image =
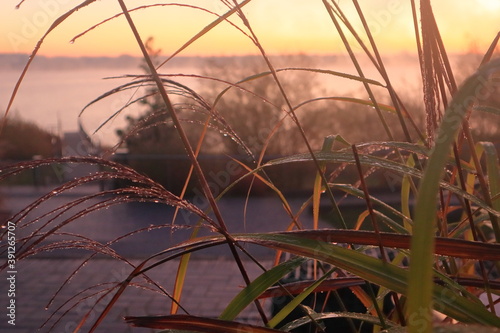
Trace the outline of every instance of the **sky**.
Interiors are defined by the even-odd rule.
[[[268,53],[281,54],[301,53],[322,54],[343,52],[343,46],[321,0],[254,0],[244,7],[244,11],[260,41]],[[123,16],[114,19],[94,29],[71,44],[72,38],[98,23],[120,12],[118,1],[100,0],[78,11],[54,29],[45,40],[38,54],[49,56],[96,56],[139,55],[140,51]],[[152,0],[126,0],[126,5],[130,9],[147,4],[166,4],[132,12],[132,16],[143,39],[154,36],[156,45],[166,54],[171,54],[216,18],[213,13],[223,14],[227,9],[221,0],[182,0],[161,2]],[[500,0],[434,0],[432,3],[445,44],[450,52],[466,52],[472,49],[484,52],[500,29]],[[17,10],[18,0],[1,0],[0,5],[0,53],[30,53],[38,41],[54,21],[80,1],[68,0],[25,0]],[[383,1],[359,0],[378,45],[385,52],[413,52],[415,48],[414,35],[409,0],[389,0]],[[225,22],[214,29],[183,51],[181,55],[238,55],[259,53],[250,39]],[[351,0],[335,0],[349,17],[355,17]],[[238,27],[243,27],[242,21],[234,15],[231,19]],[[360,30],[361,24],[354,19],[352,24]],[[175,2],[193,6],[171,5]],[[202,5],[204,10],[192,7]]]

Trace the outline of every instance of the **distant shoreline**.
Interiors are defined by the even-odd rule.
[[[57,71],[61,70],[100,69],[139,68],[143,62],[142,57],[129,55],[111,56],[98,56],[94,57],[90,56],[77,57],[61,56],[51,56],[37,55],[30,68],[32,70],[44,70]],[[260,58],[260,55],[236,55],[232,56],[176,56],[169,61],[169,67],[197,67],[211,61],[224,62],[225,59],[249,59],[257,57]],[[284,58],[290,60],[294,58],[299,59],[305,57],[316,60],[313,62],[321,66],[330,65],[339,62],[350,62],[348,54],[313,55],[315,54],[292,54],[290,55],[273,55],[269,58]],[[22,70],[26,64],[29,58],[29,54],[11,53],[0,53],[0,70]],[[407,53],[399,53],[386,56],[387,60],[406,60],[413,59],[418,66],[418,61],[415,54]],[[475,56],[471,54],[457,54],[449,54],[451,59],[457,59],[463,56]],[[290,64],[295,62],[286,61]],[[163,56],[162,61],[167,58]]]
[[[91,68],[104,68],[108,69],[113,68],[138,68],[143,62],[142,57],[128,55],[114,56],[107,57],[103,56],[94,57],[88,56],[78,57],[37,55],[31,66],[32,70],[73,70]],[[170,66],[175,67],[196,67],[211,60],[224,61],[224,59],[238,58],[241,59],[259,57],[259,55],[236,55],[234,56],[176,56],[169,61]],[[0,53],[0,70],[22,70],[26,64],[29,58],[29,54],[11,53]],[[348,56],[344,54],[318,55],[297,54],[297,55],[270,56],[270,58],[279,58],[284,57],[289,59],[294,58],[306,57],[316,59],[319,63],[332,62],[339,60],[348,60]],[[394,57],[414,57],[414,55],[401,53],[400,55],[395,54]]]

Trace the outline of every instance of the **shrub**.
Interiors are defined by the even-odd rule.
[[[60,156],[61,151],[60,139],[55,135],[39,127],[34,123],[17,118],[7,120],[0,134],[0,159],[5,160],[28,160],[33,158],[33,156],[48,157]]]

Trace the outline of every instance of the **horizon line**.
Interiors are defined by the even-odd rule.
[[[42,57],[50,59],[63,58],[73,59],[88,58],[118,58],[122,57],[137,58],[143,58],[143,56],[138,54],[137,55],[124,53],[123,54],[109,55],[82,55],[78,56],[72,55],[58,55],[36,54],[35,57]],[[249,53],[247,54],[242,54],[198,55],[183,55],[179,54],[171,59],[180,58],[224,58],[247,57],[262,57],[262,54],[256,53]],[[346,52],[328,53],[292,53],[271,53],[266,55],[270,57],[283,56],[285,57],[290,56],[330,57],[328,56],[349,56]],[[388,52],[384,55],[395,56],[413,56],[418,53],[405,50],[400,51]],[[31,53],[17,52],[0,52],[0,56],[23,56],[30,57]],[[484,55],[480,52],[468,51],[458,51],[454,52],[449,52],[448,55]],[[356,56],[363,56],[367,55],[363,52],[361,53],[355,53]],[[169,58],[167,54],[163,54],[159,57]]]

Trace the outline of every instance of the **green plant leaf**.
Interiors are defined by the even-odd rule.
[[[274,233],[260,234],[233,234],[233,240],[240,242],[247,242],[291,253],[300,256],[304,256],[331,264],[348,271],[356,276],[404,295],[408,294],[408,282],[409,272],[405,269],[353,250],[329,243],[335,241],[322,230],[312,230],[305,232]],[[493,326],[500,327],[500,318],[488,311],[482,306],[477,306],[477,302],[473,301],[446,287],[433,283],[433,297],[436,310],[463,323],[476,323]],[[210,236],[183,243],[183,247],[192,247],[198,242],[204,244],[213,243],[219,245],[224,236]],[[322,234],[328,241],[318,239]],[[459,241],[446,238],[442,241]],[[492,244],[479,243],[479,246],[486,245],[491,246]],[[382,239],[385,234],[381,233]],[[497,248],[496,253],[500,254]],[[311,233],[315,233],[313,238]],[[344,232],[346,230],[337,230]]]
[[[277,330],[247,324],[216,319],[205,318],[187,315],[172,315],[170,316],[163,316],[125,317],[125,321],[129,324],[136,327],[141,327],[157,329],[168,329],[164,332],[174,333],[172,332],[179,332],[226,333],[271,333],[282,332]]]
[[[280,286],[276,286],[269,288],[263,293],[259,295],[259,299],[284,296],[289,295],[295,295],[301,293],[314,282],[309,280],[301,281],[303,280],[289,283],[283,285],[284,289]],[[313,291],[316,292],[320,292],[336,290],[342,288],[364,285],[367,283],[365,281],[359,278],[351,277],[345,277],[337,278],[339,277],[325,280]]]
[[[396,209],[387,204],[383,201],[379,199],[374,196],[370,196],[370,200],[383,208],[393,214],[400,217],[406,225],[411,225],[412,223],[411,219],[407,216],[403,214]],[[364,198],[364,192],[361,190],[351,185],[347,184],[328,184],[332,187],[354,196],[361,197],[359,198]],[[400,225],[395,223],[388,222],[391,228],[401,234],[409,234],[408,230]],[[387,217],[377,212],[376,213],[384,219]]]
[[[279,323],[285,319],[290,313],[304,301],[306,297],[310,295],[323,281],[329,277],[332,272],[333,271],[329,271],[320,278],[313,283],[307,287],[298,295],[294,298],[288,303],[268,322],[268,326],[272,328],[276,327]]]
[[[319,218],[320,198],[326,184],[322,184],[323,177],[321,175],[325,173],[326,167],[327,162],[320,162],[319,164],[320,170],[317,171],[316,174],[313,187],[312,204],[313,214],[313,228],[317,230],[319,223]],[[323,144],[322,151],[327,152],[332,150],[334,144],[337,140],[344,144],[349,144],[340,136],[336,136],[332,135],[325,138]],[[336,217],[340,221],[344,221],[338,208],[334,202],[335,206],[333,207]],[[347,228],[344,222],[343,225],[344,229],[348,229]]]
[[[435,222],[437,210],[436,199],[450,149],[458,130],[467,111],[475,100],[482,81],[495,69],[500,68],[500,59],[485,65],[475,74],[466,80],[464,84],[456,94],[446,110],[442,120],[432,153],[429,159],[419,188],[416,205],[412,239],[408,293],[408,307],[407,312],[410,324],[409,331],[413,333],[422,332],[430,332],[432,327],[431,316],[433,290],[437,289],[432,281],[433,273],[434,249],[435,240],[434,235]]]
[[[499,161],[496,149],[493,143],[489,142],[482,142],[478,143],[483,147],[486,161],[486,165],[490,195],[492,201],[492,205],[494,209],[500,211],[500,176]],[[492,221],[494,231],[498,241],[500,238],[500,225],[498,225],[498,218],[497,221]]]
[[[380,320],[376,317],[370,315],[358,313],[346,312],[333,312],[329,313],[321,313],[311,314],[312,319],[318,321],[327,319],[340,318],[349,318],[358,320],[377,325],[381,326]],[[303,317],[295,320],[281,327],[280,330],[288,332],[299,327],[311,322],[311,318],[307,316]],[[390,326],[400,327],[395,324],[388,321],[385,322]]]
[[[359,154],[360,164],[375,167],[382,169],[390,170],[403,175],[413,177],[421,178],[425,175],[421,171],[415,168],[393,161],[379,157],[363,154]],[[500,217],[500,212],[491,207],[481,200],[476,196],[466,192],[459,188],[444,181],[438,180],[438,186],[450,191],[472,202],[494,215]],[[348,163],[352,164],[356,162],[351,152],[340,151],[336,152],[321,152],[315,153],[316,159],[320,162],[324,161],[334,163]],[[312,160],[309,154],[298,154],[272,160],[268,162],[259,168],[254,169],[251,174],[255,173],[266,167],[271,166],[291,163],[308,162]],[[448,158],[448,152],[446,152],[444,158],[446,161]]]
[[[285,275],[289,273],[299,266],[304,263],[307,259],[303,257],[297,257],[280,264],[265,272],[258,277],[242,290],[238,294],[227,306],[219,317],[222,320],[234,320],[241,311],[243,310],[256,299],[265,291],[280,280]]]
[[[358,252],[325,242],[307,238],[281,234],[251,234],[249,235],[234,235],[235,240],[254,243],[326,262],[346,270],[353,274],[373,283],[380,285],[404,295],[408,293],[408,271],[404,269]],[[478,307],[476,303],[442,286],[433,283],[433,297],[436,310],[465,323],[477,323],[500,327],[500,318],[489,312],[483,307]]]

